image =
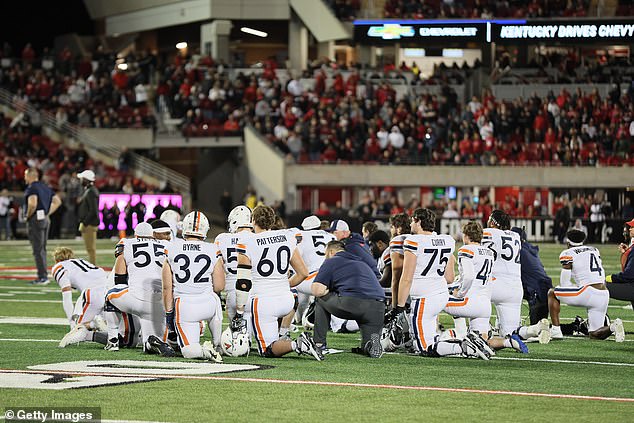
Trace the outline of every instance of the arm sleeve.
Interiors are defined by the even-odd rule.
[[[63,309],[69,321],[72,319],[73,312],[74,308],[72,300],[72,291],[63,291],[62,294]]]
[[[568,287],[572,286],[571,277],[571,273],[572,275],[571,269],[562,269],[560,275],[560,285],[558,286],[564,287]]]
[[[475,276],[475,270],[473,264],[473,260],[467,257],[463,256],[459,256],[459,265],[462,270],[462,274],[460,276],[461,283],[460,288],[458,293],[460,297],[464,297],[471,287],[473,280]]]

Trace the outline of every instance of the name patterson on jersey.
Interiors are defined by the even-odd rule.
[[[257,240],[257,244],[258,246],[270,244],[273,244],[287,241],[287,239],[285,235],[276,235],[278,236],[274,236],[263,238],[258,238]]]

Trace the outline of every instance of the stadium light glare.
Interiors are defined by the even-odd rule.
[[[268,36],[268,33],[251,28],[247,27],[241,27],[241,31],[249,34],[264,38]]]
[[[119,63],[117,66],[117,67],[119,70],[123,70],[124,71],[128,69],[128,64],[126,63]]]
[[[187,48],[188,44],[187,42],[180,42],[176,44],[176,48],[180,50]]]

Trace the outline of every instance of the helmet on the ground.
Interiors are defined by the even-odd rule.
[[[248,355],[250,348],[250,338],[246,331],[233,332],[229,326],[222,332],[221,339],[221,349],[224,355],[234,357],[244,356]]]

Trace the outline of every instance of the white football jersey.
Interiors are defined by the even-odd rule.
[[[310,230],[306,231],[300,231],[301,242],[299,245],[299,250],[308,270],[309,274],[318,271],[325,258],[325,249],[328,242],[336,239],[334,235],[322,230]]]
[[[600,253],[598,249],[593,246],[583,246],[573,247],[565,250],[561,253],[559,259],[562,265],[571,264],[572,268],[571,273],[576,285],[581,287],[587,285],[599,283],[603,283],[605,279],[605,272],[603,268]]]
[[[297,246],[297,242],[288,230],[273,230],[261,232],[244,239],[242,244],[238,244],[239,252],[249,257],[252,267],[252,285],[251,294],[261,297],[281,295],[290,291],[288,275],[291,269],[290,260]]]
[[[407,235],[403,247],[405,252],[409,252],[416,255],[417,261],[410,292],[411,298],[419,298],[447,292],[447,283],[444,276],[446,268],[450,257],[453,253],[455,248],[455,241],[450,235],[436,234],[420,234],[416,235]]]
[[[495,260],[492,273],[492,280],[498,282],[521,283],[521,267],[520,260],[521,240],[519,234],[510,230],[502,230],[495,228],[485,228],[483,234],[482,245],[486,246],[494,252]]]
[[[405,234],[401,234],[403,235],[397,235],[393,237],[390,241],[389,245],[391,252],[398,253],[396,254],[404,255],[404,242],[406,238],[409,235]]]
[[[221,255],[215,243],[211,243],[200,240],[190,241],[182,239],[177,239],[172,241],[169,249],[166,253],[168,262],[172,271],[172,280],[174,297],[187,296],[210,296],[213,292],[213,287],[212,274],[214,267]]]
[[[387,266],[391,266],[391,257],[390,252],[391,249],[388,245],[382,253],[380,258],[377,261],[377,269],[382,276],[384,271]]]
[[[165,251],[168,247],[171,241],[157,240],[146,238],[127,238],[120,241],[123,246],[123,256],[127,266],[129,290],[140,298],[144,298],[148,294],[162,292],[162,280],[161,278],[162,268],[165,258]]]
[[[79,291],[92,288],[101,287],[105,287],[107,283],[107,275],[104,270],[83,259],[75,258],[59,262],[53,266],[52,273],[54,278],[61,288],[69,286]]]
[[[489,298],[491,295],[490,283],[493,265],[495,260],[494,253],[491,249],[481,245],[470,244],[462,246],[458,251],[458,262],[459,272],[461,276],[460,285],[460,292],[466,291],[465,296],[487,295]],[[463,268],[468,260],[472,263],[474,272],[472,281],[463,280],[462,277],[464,274]]]
[[[238,253],[237,245],[241,243],[240,240],[252,235],[252,232],[248,231],[243,231],[235,233],[221,233],[216,237],[215,242],[224,262],[225,276],[225,291],[233,291],[235,288],[237,277]]]

